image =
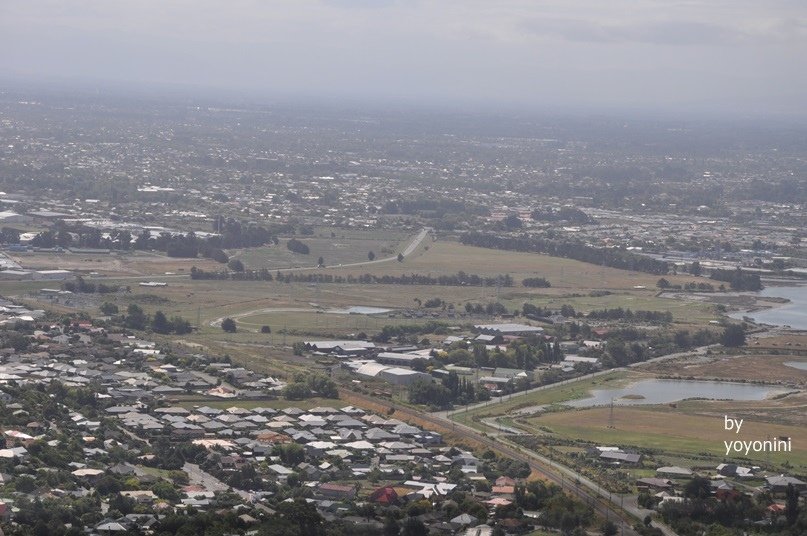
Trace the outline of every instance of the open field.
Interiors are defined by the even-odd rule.
[[[789,355],[753,354],[755,355],[737,354],[723,355],[718,354],[710,356],[700,356],[693,358],[685,358],[656,363],[641,367],[642,370],[660,374],[687,378],[750,381],[757,381],[803,387],[807,386],[807,371],[788,366],[783,363],[796,361],[807,363],[807,357]]]
[[[608,428],[610,408],[597,408],[551,413],[526,420],[530,428],[548,430],[559,438],[588,441],[598,444],[658,449],[666,454],[692,456],[708,454],[720,459],[726,458],[724,441],[745,440],[762,440],[783,436],[792,438],[792,452],[766,453],[749,453],[748,458],[762,462],[768,459],[775,464],[787,462],[799,468],[807,467],[807,427],[775,424],[761,420],[746,419],[740,434],[724,431],[723,414],[707,415],[688,413],[695,408],[672,408],[664,406],[647,407],[620,407],[615,410],[613,420],[614,428]],[[727,457],[734,459],[744,457],[735,453]],[[738,413],[731,412],[732,417]]]
[[[538,305],[557,306],[568,303],[582,311],[610,307],[672,311],[677,321],[701,323],[715,317],[711,305],[695,304],[656,297],[655,276],[599,267],[571,260],[527,253],[497,251],[426,239],[425,243],[402,263],[389,262],[353,267],[334,267],[326,255],[327,267],[317,272],[338,275],[371,273],[376,275],[416,273],[438,275],[463,271],[487,276],[510,273],[517,285],[509,288],[320,284],[279,284],[268,282],[226,281],[194,281],[180,277],[165,277],[167,288],[138,289],[135,283],[139,275],[158,276],[166,272],[187,273],[193,265],[206,269],[220,269],[222,265],[203,259],[175,259],[157,255],[139,253],[89,256],[81,255],[29,254],[21,257],[37,260],[37,268],[58,267],[119,274],[131,278],[117,279],[111,276],[107,282],[133,286],[133,294],[146,293],[162,297],[170,301],[162,310],[194,317],[201,306],[203,316],[209,320],[236,313],[278,306],[315,303],[328,307],[359,305],[414,309],[416,299],[440,298],[461,308],[468,302],[502,301],[509,309],[520,309],[526,300]],[[14,294],[14,290],[59,286],[58,282],[1,282],[0,287],[6,295]],[[525,288],[520,285],[522,278],[545,275],[553,285],[550,289]],[[380,242],[383,238],[350,238],[343,241],[364,244],[346,249],[361,250],[358,262],[366,261],[365,244]],[[283,247],[257,248],[244,254],[258,256],[275,249],[291,254]],[[596,297],[589,296],[591,289],[610,290],[612,294]],[[316,254],[312,251],[310,262],[307,266],[316,263]],[[316,238],[328,242],[333,240]]]
[[[162,254],[138,251],[134,252],[120,253],[116,252],[107,254],[61,253],[48,252],[44,253],[11,253],[7,255],[26,269],[38,270],[57,269],[71,270],[85,275],[93,272],[110,277],[133,276],[163,275],[167,272],[181,273],[190,271],[191,266],[195,266],[208,270],[217,270],[222,268],[221,264],[208,259],[185,259],[169,257]]]
[[[506,251],[468,246],[455,242],[438,240],[425,244],[429,246],[402,263],[392,263],[388,265],[378,265],[358,272],[401,274],[414,272],[438,274],[451,274],[460,271],[482,275],[510,274],[517,282],[526,277],[543,276],[552,283],[552,289],[534,289],[541,292],[558,288],[562,294],[572,289],[614,289],[633,290],[635,286],[645,286],[648,291],[655,292],[659,276],[609,268],[568,259],[533,253]],[[673,283],[684,283],[698,279],[679,275],[666,278]],[[347,274],[350,269],[344,269]]]
[[[780,352],[807,356],[807,333],[803,332],[792,332],[777,331],[770,333],[766,333],[761,336],[751,336],[748,340],[748,346],[754,349],[755,352],[761,352],[765,351],[772,352]]]
[[[477,248],[428,238],[403,262],[393,261],[353,267],[332,267],[333,260],[323,253],[328,267],[316,271],[335,275],[360,274],[453,274],[460,270],[481,275],[511,274],[517,286],[508,288],[384,285],[281,283],[273,282],[192,280],[181,275],[194,266],[216,270],[222,265],[202,259],[174,259],[154,254],[133,253],[122,255],[20,255],[35,260],[41,268],[63,267],[118,275],[99,279],[105,283],[131,286],[131,293],[108,295],[75,295],[70,308],[58,307],[36,299],[36,289],[60,287],[60,281],[21,282],[0,282],[0,294],[9,297],[28,297],[28,303],[36,308],[46,306],[66,311],[82,309],[96,316],[103,301],[114,301],[123,312],[133,302],[151,314],[161,309],[167,316],[181,315],[200,329],[182,338],[200,350],[229,355],[241,362],[266,371],[286,373],[309,365],[292,355],[289,347],[298,340],[314,338],[340,338],[363,331],[371,335],[385,325],[422,324],[429,319],[321,313],[322,309],[361,305],[398,309],[417,309],[417,301],[437,297],[463,311],[465,303],[503,302],[509,310],[519,310],[526,300],[536,305],[558,307],[566,302],[582,312],[611,307],[672,311],[676,328],[698,328],[714,318],[713,305],[658,298],[655,276],[612,269],[544,255]],[[410,233],[353,232],[342,237],[339,230],[335,239],[316,237],[311,240],[348,245],[339,251],[360,262],[365,262],[369,244],[409,243]],[[553,286],[547,290],[521,287],[523,277],[546,276]],[[491,316],[447,318],[444,314],[438,320],[454,325],[496,321]],[[240,328],[236,334],[225,334],[215,321],[224,317],[236,317]],[[136,283],[152,279],[168,282],[166,287],[141,288]],[[608,290],[611,294],[591,297],[591,289]],[[258,333],[262,325],[269,325],[273,333],[266,335]],[[273,253],[290,254],[282,242]],[[686,282],[689,278],[669,278],[675,283]],[[314,249],[306,260],[316,263]],[[329,236],[330,230],[317,230],[318,235]],[[264,247],[248,253],[262,256]],[[165,272],[175,272],[176,276],[164,276]],[[257,257],[246,263],[261,262]]]
[[[374,251],[376,258],[393,256],[407,243],[409,236],[405,233],[397,233],[392,231],[359,233],[355,232],[346,235],[340,231],[334,231],[338,236],[331,238],[329,232],[318,237],[295,237],[308,246],[311,252],[307,255],[293,253],[284,245],[289,238],[281,238],[279,245],[228,251],[231,258],[240,259],[248,269],[266,268],[271,269],[316,266],[318,257],[323,256],[326,266],[367,261],[369,252]]]
[[[318,271],[338,275],[370,273],[377,274],[399,274],[415,272],[434,275],[463,271],[485,275],[511,273],[517,286],[509,288],[321,284],[280,284],[272,282],[225,281],[193,281],[181,278],[167,279],[169,287],[148,289],[148,293],[168,299],[170,303],[159,305],[162,310],[194,319],[201,312],[202,324],[220,317],[264,309],[281,307],[311,308],[312,302],[327,308],[360,305],[399,308],[415,308],[417,299],[424,300],[437,297],[462,309],[467,302],[483,303],[500,300],[510,309],[520,309],[526,300],[538,305],[557,306],[568,303],[582,311],[610,307],[672,311],[677,322],[701,324],[715,317],[711,306],[655,297],[655,278],[647,275],[603,268],[575,261],[527,253],[495,251],[439,241],[423,246],[403,263],[389,262],[351,268],[326,268]],[[537,275],[547,276],[554,285],[549,289],[529,289],[519,285],[522,278]],[[290,330],[309,330],[311,324],[326,324],[312,317],[298,317],[286,322]],[[280,320],[275,314],[265,318],[243,319],[255,325],[267,324],[275,328]],[[589,290],[594,287],[612,289],[610,295],[595,297],[589,296]],[[345,328],[357,329],[353,318]],[[335,319],[333,325],[342,325],[344,321]],[[605,274],[604,281],[594,276]],[[649,287],[642,289],[632,287],[645,285]],[[139,288],[133,293],[143,293]]]

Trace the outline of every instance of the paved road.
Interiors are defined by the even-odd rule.
[[[230,489],[230,487],[212,475],[202,470],[197,464],[185,463],[182,469],[188,476],[190,484],[199,485],[212,492],[223,491]],[[244,497],[241,493],[247,494],[245,491],[238,494]]]
[[[427,228],[422,229],[413,239],[401,253],[404,258],[412,254],[420,245],[427,236],[432,232],[432,228]],[[337,267],[357,267],[397,261],[397,254],[392,256],[378,259],[334,265],[328,266],[332,268]],[[313,270],[322,269],[318,266],[311,266],[299,268],[288,268],[276,270],[282,272],[304,270]]]
[[[270,514],[275,512],[261,503],[252,503],[253,495],[249,492],[234,488],[229,486],[212,475],[201,469],[197,464],[185,463],[182,469],[188,476],[190,483],[202,486],[206,489],[213,492],[231,490],[238,495],[244,500],[252,504],[258,509]]]

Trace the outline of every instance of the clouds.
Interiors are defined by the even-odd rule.
[[[620,44],[631,43],[680,46],[731,46],[751,42],[752,36],[738,29],[716,24],[693,21],[647,21],[629,24],[605,24],[584,20],[553,20],[539,19],[524,23],[524,28],[532,34],[543,37],[554,36],[573,42],[600,44]]]
[[[804,110],[807,78],[800,66],[807,53],[807,3],[793,0],[668,0],[374,0],[75,0],[69,3],[56,0],[2,0],[0,12],[0,70],[9,76],[72,77],[79,79],[133,81],[144,84],[176,83],[248,90],[268,95],[353,96],[360,98],[399,99],[541,106],[689,106],[700,103],[744,110],[750,108]]]

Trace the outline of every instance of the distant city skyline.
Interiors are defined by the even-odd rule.
[[[350,100],[412,104],[519,108],[534,110],[624,110],[755,115],[804,115],[807,111],[807,3],[795,0],[773,0],[762,3],[745,0],[620,1],[604,3],[592,0],[550,1],[504,0],[490,3],[479,0],[297,0],[293,1],[221,0],[116,2],[96,0],[66,3],[53,0],[6,0],[0,4],[0,80],[88,86],[109,84],[137,88],[199,88],[266,99]]]

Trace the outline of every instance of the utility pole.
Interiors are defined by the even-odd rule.
[[[614,423],[614,400],[612,397],[611,399],[609,417],[609,422],[608,427],[609,429],[613,429],[615,428]]]

